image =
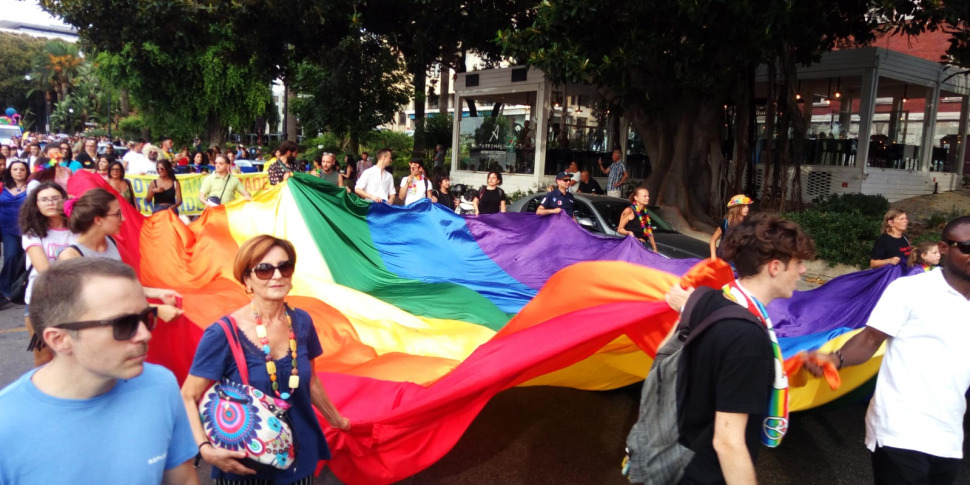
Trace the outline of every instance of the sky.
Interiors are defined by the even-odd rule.
[[[43,25],[53,25],[64,26],[65,24],[59,20],[53,17],[42,9],[36,0],[0,0],[0,9],[3,19],[7,20],[27,22]]]

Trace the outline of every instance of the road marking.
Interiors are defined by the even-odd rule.
[[[27,328],[28,327],[24,326],[23,327],[7,329],[0,329],[0,334],[14,333],[23,332],[27,332]]]

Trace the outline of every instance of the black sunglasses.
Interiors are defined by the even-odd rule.
[[[157,321],[157,307],[149,307],[139,313],[123,315],[112,319],[89,321],[64,323],[53,325],[54,328],[60,328],[70,330],[79,330],[101,326],[112,326],[114,340],[123,341],[129,340],[134,337],[138,330],[140,323],[144,323],[149,332],[155,328]]]
[[[943,241],[946,245],[951,246],[957,247],[962,253],[966,254],[970,254],[970,241],[964,241],[960,242],[956,241],[944,240]]]
[[[291,261],[287,260],[282,262],[275,266],[268,263],[260,263],[251,269],[252,273],[259,279],[264,280],[270,280],[274,275],[276,270],[278,269],[282,277],[290,277],[294,274],[295,266]]]

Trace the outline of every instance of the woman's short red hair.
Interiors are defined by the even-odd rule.
[[[275,247],[280,247],[286,252],[291,262],[296,265],[296,253],[293,244],[287,240],[264,234],[255,237],[247,241],[242,245],[237,253],[234,264],[233,272],[234,276],[241,284],[246,285],[245,281],[253,267],[257,264]]]

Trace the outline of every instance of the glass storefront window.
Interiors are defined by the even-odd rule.
[[[544,175],[554,175],[566,169],[571,161],[576,161],[580,169],[598,170],[597,160],[602,157],[608,166],[610,159],[610,148],[613,144],[613,137],[608,129],[608,113],[603,109],[590,102],[591,97],[586,95],[564,96],[563,91],[554,91],[551,96],[553,107],[550,112],[546,138],[546,157]]]
[[[459,122],[459,157],[458,170],[477,171],[499,171],[503,173],[533,173],[535,164],[535,145],[534,124],[530,117],[533,109],[530,105],[507,104],[509,96],[496,95],[473,98],[461,98],[460,102],[465,108],[470,104],[475,108],[466,110]],[[535,99],[534,91],[530,99]]]

